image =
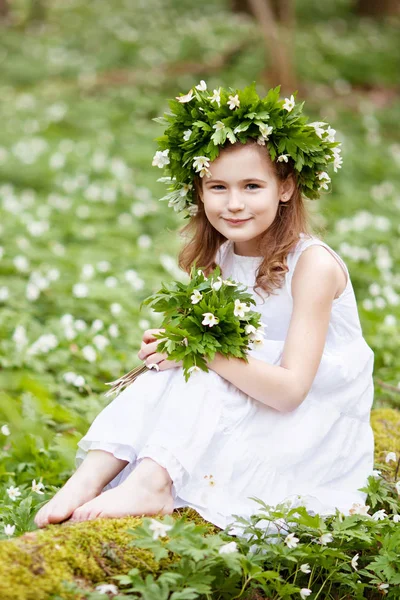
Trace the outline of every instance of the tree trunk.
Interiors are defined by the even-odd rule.
[[[357,0],[356,9],[357,14],[364,16],[379,17],[389,16],[394,15],[400,15],[400,0]]]
[[[248,0],[250,7],[258,22],[262,32],[267,50],[271,60],[271,67],[269,73],[266,74],[269,84],[282,86],[282,91],[287,92],[292,91],[295,87],[295,76],[293,70],[290,50],[293,40],[295,31],[294,24],[294,10],[292,0],[286,0],[282,2],[283,10],[280,15],[289,20],[283,24],[281,21],[281,28],[278,27],[278,21],[275,15],[271,0]]]
[[[0,19],[4,19],[8,17],[9,15],[9,5],[8,0],[0,0]]]

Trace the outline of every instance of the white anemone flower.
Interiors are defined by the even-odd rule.
[[[213,128],[217,131],[219,131],[225,128],[225,126],[223,122],[221,121],[217,121],[213,126]]]
[[[202,324],[211,327],[219,323],[219,319],[212,313],[208,312],[210,313],[203,313],[203,315],[202,315],[204,318],[202,322]]]
[[[320,536],[319,541],[322,545],[327,545],[327,544],[332,542],[333,540],[333,535],[330,533],[325,533]]]
[[[398,523],[400,523],[400,515],[396,514],[398,515],[393,515],[393,522]]]
[[[370,507],[369,505],[365,505],[358,503],[353,503],[352,507],[349,510],[349,514],[352,515],[356,515],[356,514],[364,516],[370,516],[368,512],[368,511]]]
[[[220,107],[221,99],[220,95],[221,93],[221,88],[217,89],[219,90],[215,89],[213,91],[213,95],[208,97],[211,103],[215,102],[219,105],[217,106]]]
[[[223,283],[222,277],[218,276],[217,281],[213,283],[211,287],[216,291],[218,291],[221,287]]]
[[[193,292],[192,296],[191,294],[191,303],[193,304],[197,304],[202,298],[203,297],[200,291],[196,289]]]
[[[44,488],[44,486],[42,482],[36,482],[35,478],[32,482],[32,492],[36,493],[40,495],[42,495],[45,493],[42,491]]]
[[[210,161],[208,157],[204,156],[195,156],[193,162],[193,167],[196,171],[200,171],[205,168],[208,168],[210,164]]]
[[[286,111],[291,112],[295,105],[295,100],[293,95],[292,94],[289,100],[289,98],[285,98],[285,101],[283,105],[283,109],[288,110]]]
[[[354,570],[358,570],[358,563],[359,555],[358,553],[352,558],[351,562],[351,566],[352,566]]]
[[[103,594],[105,595],[109,593],[113,595],[118,595],[119,591],[116,585],[112,584],[100,584],[102,585],[98,585],[95,589],[99,594]]]
[[[400,495],[400,480],[396,482],[395,487],[398,494]]]
[[[188,373],[198,372],[202,369],[196,365],[194,365],[188,369]]]
[[[15,525],[9,525],[9,524],[4,526],[4,533],[9,537],[10,537],[14,534],[15,530]]]
[[[192,132],[192,130],[190,129],[186,130],[185,129],[183,136],[184,141],[188,141],[190,139]]]
[[[337,131],[329,126],[328,125],[328,130],[327,128],[326,132],[328,135],[326,139],[330,142],[332,143],[335,142],[335,138],[334,137]]]
[[[302,588],[299,593],[302,599],[303,600],[309,596],[311,595],[312,591],[311,589],[307,588]]]
[[[383,509],[377,511],[372,515],[372,519],[377,521],[379,520],[383,520],[389,515],[387,515],[385,510]]]
[[[234,96],[230,95],[227,103],[230,109],[230,110],[234,110],[234,109],[239,107],[240,105],[240,101],[238,96],[237,94]]]
[[[325,129],[324,131],[323,127],[328,124],[324,122],[312,122],[314,123],[309,123],[309,126],[313,127],[318,137],[322,138],[322,136],[325,132]]]
[[[206,168],[201,169],[199,173],[199,174],[202,179],[205,175],[209,178],[211,177],[211,173],[208,168],[204,167]]]
[[[277,162],[283,162],[288,163],[288,158],[291,156],[288,154],[283,154],[279,156],[278,155]]]
[[[232,542],[222,545],[219,549],[219,554],[229,554],[233,553],[238,552],[238,547],[236,542],[232,541]]]
[[[310,565],[307,563],[305,563],[301,565],[300,568],[301,571],[306,574],[309,574],[311,571]]]
[[[245,332],[247,335],[256,333],[257,329],[252,325],[251,324],[247,324],[244,329],[245,329]]]
[[[149,528],[153,533],[153,540],[155,540],[159,538],[160,537],[165,537],[167,536],[167,532],[172,529],[172,526],[160,522],[155,519],[151,519],[151,523],[149,527]]]
[[[299,538],[295,537],[295,533],[291,533],[287,535],[284,541],[284,542],[288,547],[289,548],[296,548],[299,542]]]
[[[21,493],[18,487],[12,486],[11,486],[5,490],[11,500],[14,501],[18,498],[17,497],[21,496]]]
[[[388,463],[392,461],[395,462],[397,461],[397,457],[395,452],[388,452],[385,458],[385,462]]]
[[[377,586],[379,590],[387,590],[385,589],[389,588],[389,584],[385,583],[381,583]]]
[[[6,424],[2,426],[0,432],[5,436],[9,436],[11,433],[9,428],[7,424]]]
[[[273,129],[273,127],[265,124],[260,124],[259,127],[259,129],[261,136],[263,139],[265,141],[269,139],[269,135],[272,133]]]
[[[331,181],[331,179],[327,172],[319,172],[317,175],[318,180],[322,182],[319,187],[320,191],[322,189],[328,190],[328,185]]]
[[[241,318],[245,318],[245,313],[250,311],[251,307],[250,306],[243,303],[238,299],[235,300],[234,312],[234,316]]]
[[[197,90],[202,91],[206,91],[207,89],[207,85],[205,81],[203,80],[201,80],[199,84],[195,86]]]
[[[176,97],[176,100],[181,103],[186,103],[191,101],[193,97],[193,91],[192,89],[185,95]]]
[[[169,152],[169,149],[167,149],[163,151],[157,151],[153,157],[152,166],[156,166],[160,168],[162,168],[170,163],[170,160],[168,156]]]
[[[187,207],[187,212],[188,212],[190,216],[196,216],[199,210],[198,206],[193,204],[192,204]]]

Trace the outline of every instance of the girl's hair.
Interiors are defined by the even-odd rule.
[[[308,212],[298,187],[296,177],[293,166],[289,163],[271,161],[266,147],[260,147],[255,140],[249,140],[246,144],[256,145],[259,149],[264,148],[275,175],[280,182],[284,182],[290,176],[297,183],[289,201],[279,203],[277,214],[271,226],[264,233],[259,243],[258,252],[264,258],[257,271],[254,289],[261,288],[269,295],[277,288],[283,287],[285,274],[288,270],[286,259],[289,252],[299,240],[299,233],[312,234],[312,230],[309,220]],[[208,275],[216,266],[214,260],[218,249],[227,239],[211,225],[204,211],[204,205],[200,197],[202,191],[200,178],[196,175],[194,179],[195,197],[198,211],[179,232],[182,237],[192,236],[190,240],[184,245],[179,254],[178,261],[179,267],[189,273],[194,262]],[[237,142],[224,147],[223,152],[242,144]]]

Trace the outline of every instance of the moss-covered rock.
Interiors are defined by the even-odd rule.
[[[60,594],[63,599],[76,599],[76,595],[66,592],[61,582],[77,582],[84,588],[92,589],[99,583],[110,579],[113,575],[126,573],[135,566],[143,572],[155,572],[164,565],[156,565],[149,550],[130,547],[128,542],[132,539],[127,530],[141,524],[141,518],[130,517],[121,519],[99,519],[94,521],[72,524],[53,525],[41,530],[28,533],[14,540],[0,542],[0,600],[47,600],[51,594]],[[200,523],[205,523],[195,511],[187,509],[179,512]],[[210,534],[218,529],[208,523]]]
[[[60,594],[64,600],[76,600],[79,596],[66,592],[62,585],[62,581],[77,582],[84,588],[93,589],[99,582],[110,581],[113,575],[126,573],[135,566],[143,572],[155,572],[163,566],[155,563],[150,552],[129,546],[131,536],[127,533],[128,528],[134,528],[141,522],[140,518],[131,517],[122,519],[102,519],[84,523],[55,525],[42,530],[26,534],[17,539],[0,543],[0,600],[46,600],[53,594]],[[392,409],[378,409],[372,411],[371,422],[375,437],[375,459],[383,463],[387,452],[393,451],[400,455],[400,411]],[[205,525],[205,523],[195,511],[188,509],[176,512]],[[210,534],[218,530],[208,523]]]

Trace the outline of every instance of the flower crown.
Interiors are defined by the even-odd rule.
[[[227,140],[232,144],[238,141],[244,143],[251,137],[259,144],[267,146],[272,161],[292,163],[297,174],[298,187],[303,195],[311,199],[318,198],[322,189],[328,190],[331,179],[325,169],[332,162],[335,173],[342,164],[340,144],[334,140],[335,131],[325,122],[307,123],[308,119],[302,112],[304,102],[295,104],[296,91],[290,98],[279,99],[280,87],[272,88],[264,98],[260,98],[255,89],[255,83],[241,90],[219,88],[209,92],[203,80],[185,95],[179,96],[169,102],[170,112],[152,120],[166,126],[163,136],[156,138],[159,148],[152,161],[153,166],[164,168],[167,176],[158,180],[169,184],[169,193],[160,200],[168,200],[168,206],[173,207],[176,212],[186,211],[186,218],[196,215],[198,208],[195,203],[193,180],[196,175],[210,177],[209,165],[218,155]]]

